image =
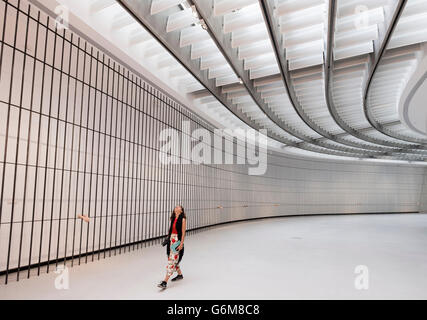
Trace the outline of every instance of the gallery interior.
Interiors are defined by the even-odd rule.
[[[0,0],[0,299],[427,299],[427,231],[427,0]],[[179,263],[184,279],[167,283],[167,291],[156,286],[164,277],[168,259],[163,241],[170,235],[176,205],[185,211],[185,253]]]

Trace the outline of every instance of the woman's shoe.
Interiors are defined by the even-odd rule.
[[[179,275],[179,273],[177,276],[171,279],[171,281],[175,281],[178,280],[183,279],[183,275]]]
[[[157,285],[159,288],[166,289],[167,285],[167,282],[166,281],[162,281]]]

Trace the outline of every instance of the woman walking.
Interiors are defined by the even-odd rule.
[[[166,275],[163,281],[162,280],[157,286],[164,289],[167,287],[167,283],[169,279],[175,271],[179,274],[170,281],[174,281],[183,279],[182,271],[179,266],[179,262],[180,262],[184,253],[184,242],[186,227],[186,216],[183,207],[180,205],[175,207],[171,215],[170,220],[170,225],[167,240],[167,249],[168,263],[166,267]]]

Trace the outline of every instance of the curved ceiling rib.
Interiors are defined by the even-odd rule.
[[[125,20],[124,11],[120,16],[131,31],[128,38],[136,50],[142,50],[142,56],[151,58],[157,66],[168,73],[172,80],[182,85],[185,93],[193,95],[195,104],[208,116],[231,128],[243,127],[247,126],[257,130],[266,129],[269,140],[273,146],[302,150],[330,155],[358,158],[375,158],[414,161],[424,161],[423,153],[389,149],[360,141],[340,130],[331,131],[324,121],[318,122],[319,116],[315,112],[316,104],[313,96],[301,95],[311,91],[322,92],[316,81],[308,89],[304,82],[307,78],[306,69],[301,69],[305,63],[294,65],[298,71],[290,74],[292,84],[298,87],[296,94],[298,99],[302,99],[304,115],[316,125],[315,130],[309,126],[293,106],[283,82],[275,51],[272,47],[272,38],[268,34],[258,0],[215,1],[211,0],[155,0],[149,1],[127,0],[115,0],[130,15]],[[305,59],[306,53],[299,48],[291,53],[297,56],[297,61]],[[316,58],[317,68],[322,70],[322,63],[318,63]],[[113,24],[122,23],[114,19]],[[309,0],[315,2],[321,0]]]
[[[167,14],[161,14],[157,13],[154,17],[150,15],[150,2],[131,0],[118,0],[122,7],[125,9],[146,29],[161,43],[163,47],[167,50],[192,74],[196,77],[198,81],[204,85],[212,95],[216,97],[224,106],[247,125],[257,130],[265,128],[269,131],[268,136],[288,146],[299,148],[314,152],[318,152],[327,154],[354,157],[374,157],[379,153],[369,153],[359,149],[343,148],[339,145],[331,144],[320,142],[310,146],[311,140],[306,138],[308,141],[302,142],[284,137],[282,133],[278,133],[273,126],[262,125],[265,121],[260,124],[256,123],[253,118],[259,117],[257,114],[251,113],[246,114],[240,109],[228,101],[227,97],[217,83],[210,78],[209,73],[204,70],[200,70],[200,59],[192,59],[191,48],[184,49],[180,44],[180,27],[170,26],[169,32],[167,32],[169,14],[179,12],[182,10],[177,7],[166,10]],[[289,137],[296,137],[293,134]],[[176,9],[176,12],[170,11]]]
[[[333,53],[333,46],[335,35],[336,6],[336,0],[329,0],[329,9],[327,37],[327,45],[325,57],[325,62],[324,66],[325,74],[325,96],[329,112],[331,116],[337,124],[342,129],[349,134],[354,136],[362,140],[380,145],[382,145],[381,141],[370,137],[351,127],[342,119],[338,113],[333,101],[332,96],[332,91],[330,87],[330,83],[331,75],[334,69],[334,59],[332,59]],[[402,147],[393,145],[392,147]]]
[[[283,130],[288,133],[304,141],[299,144],[309,143],[326,148],[347,152],[351,152],[368,156],[378,155],[380,154],[365,151],[363,147],[359,145],[353,146],[360,149],[349,148],[339,145],[341,139],[330,139],[339,143],[333,144],[319,140],[315,138],[309,137],[295,129],[278,117],[264,101],[261,93],[257,91],[252,80],[249,75],[250,71],[245,70],[244,59],[239,59],[238,50],[232,47],[232,37],[226,36],[222,30],[228,26],[222,23],[223,17],[214,13],[216,5],[213,0],[188,0],[206,24],[208,32],[234,71],[239,77],[252,98],[266,116]],[[322,136],[328,138],[332,137],[319,127],[313,128],[308,122],[309,120],[299,114],[304,121],[306,125]]]
[[[343,59],[344,54],[344,62],[340,62],[344,67],[337,68],[337,64],[332,57],[333,55],[332,44],[336,43],[335,38],[336,1],[330,0],[331,19],[329,27],[329,35],[328,48],[326,59],[327,70],[326,75],[327,79],[326,83],[328,91],[327,96],[329,103],[331,114],[339,125],[343,129],[348,133],[366,141],[388,147],[399,148],[399,151],[409,153],[423,153],[424,148],[418,144],[409,144],[393,137],[386,135],[382,136],[380,131],[376,134],[371,131],[376,129],[374,126],[366,128],[354,128],[342,119],[335,106],[332,96],[332,91],[330,87],[330,80],[334,78],[334,74],[354,74],[360,72],[359,79],[363,80],[363,68],[357,68],[361,65],[368,65],[368,61],[363,58],[358,58],[346,59],[345,53],[350,57],[352,55],[344,52],[343,48],[339,48],[341,52],[335,52],[335,58]],[[399,8],[397,5],[386,31],[390,30],[391,26],[395,24],[399,18]],[[342,19],[341,28],[350,22],[356,23],[347,17]],[[395,121],[391,121],[383,124],[383,127],[390,127],[400,123]],[[372,9],[366,13],[369,18],[375,21],[371,16],[378,9]],[[385,42],[389,38],[390,34],[388,31],[380,43],[384,46]],[[359,81],[357,77],[351,79],[350,87],[356,85]],[[359,33],[369,31],[369,27],[364,29],[359,30]],[[370,50],[362,49],[364,53]],[[362,104],[366,101],[362,97]],[[358,49],[350,48],[357,52]],[[345,76],[338,75],[337,78]],[[343,41],[343,36],[339,41]],[[366,123],[372,125],[369,121]],[[383,139],[388,137],[392,139]],[[342,87],[343,92],[346,92]],[[373,30],[377,31],[375,27]]]
[[[387,149],[379,147],[364,145],[356,142],[348,141],[340,137],[342,136],[332,134],[325,129],[321,127],[310,118],[305,112],[301,106],[295,93],[293,86],[292,86],[287,63],[285,59],[286,52],[283,54],[281,48],[280,38],[278,36],[278,32],[274,26],[274,10],[271,2],[259,0],[259,3],[262,10],[265,23],[274,49],[274,53],[278,64],[284,85],[287,93],[290,98],[292,105],[297,113],[305,123],[315,131],[327,139],[329,139],[342,144],[354,147],[374,150],[379,151],[386,151]]]
[[[388,146],[382,146],[380,140],[370,138],[365,136],[347,125],[339,116],[334,108],[332,100],[330,97],[329,83],[330,61],[334,31],[335,11],[335,1],[330,1],[329,5],[327,46],[326,57],[323,71],[325,79],[324,83],[325,85],[324,97],[326,106],[329,112],[327,116],[331,119],[326,120],[324,116],[322,120],[324,127],[331,130],[333,126],[340,128],[334,130],[336,134],[331,134],[328,130],[323,128],[314,121],[307,115],[296,97],[292,83],[289,75],[288,64],[285,59],[286,53],[286,46],[279,34],[281,30],[277,30],[279,23],[275,21],[273,2],[258,0],[263,13],[264,18],[274,48],[276,59],[279,65],[283,81],[289,96],[295,109],[307,125],[324,137],[318,140],[330,139],[336,142],[355,147],[371,150],[381,151],[385,154],[400,153],[406,145],[393,145],[394,149]],[[277,10],[289,13],[302,7],[304,3],[294,1],[291,7],[291,1],[281,3],[283,8]],[[318,6],[322,1],[306,1],[308,6],[313,5]],[[282,35],[289,39],[293,38],[292,31],[288,34]],[[347,133],[356,136],[351,141],[347,135]],[[317,112],[320,101],[316,100]],[[309,37],[305,36],[308,40],[312,41],[314,37]],[[314,30],[307,30],[306,34],[312,31]],[[291,16],[290,19],[295,18]],[[338,131],[341,129],[345,131]]]
[[[371,68],[369,74],[364,92],[363,103],[364,103],[363,107],[364,113],[366,118],[373,127],[380,132],[384,134],[393,138],[409,142],[414,143],[426,144],[427,142],[425,139],[421,139],[411,138],[404,135],[399,134],[383,128],[382,124],[376,121],[369,107],[368,100],[368,96],[369,96],[373,79],[387,48],[388,44],[392,38],[393,32],[397,25],[400,17],[402,14],[407,3],[407,0],[399,0],[394,15],[392,19],[382,42],[381,46],[378,50],[373,56],[373,60]],[[420,149],[427,149],[427,146],[420,146]]]
[[[354,136],[359,139],[375,144],[389,147],[397,148],[399,149],[389,149],[388,153],[399,152],[406,152],[413,153],[410,149],[418,149],[418,146],[411,146],[399,144],[395,142],[386,142],[362,133],[370,129],[368,127],[364,130],[357,130],[348,125],[341,117],[337,111],[332,98],[332,91],[330,87],[330,81],[332,73],[335,68],[335,63],[333,57],[333,45],[335,38],[336,4],[336,0],[329,0],[329,15],[327,43],[324,68],[325,68],[325,94],[328,108],[332,117],[339,126],[347,133]],[[399,18],[395,15],[394,15],[392,21]],[[396,13],[398,8],[396,8]]]
[[[122,6],[126,10],[138,21],[142,24],[142,26],[154,36],[164,48],[172,54],[192,75],[196,77],[199,82],[203,84],[210,93],[214,96],[232,113],[246,124],[251,127],[257,130],[262,128],[254,124],[249,117],[240,110],[227,101],[226,95],[222,92],[221,88],[216,86],[215,80],[210,78],[206,70],[200,70],[199,65],[199,61],[191,59],[191,53],[189,47],[180,48],[180,31],[171,31],[167,34],[166,31],[168,20],[168,15],[157,14],[155,17],[151,15],[152,10],[151,1],[121,0],[117,0]],[[295,142],[287,139],[278,137],[274,135],[268,134],[272,138],[288,145],[296,146]]]
[[[281,49],[281,41],[278,30],[274,27],[279,24],[274,23],[274,8],[271,6],[274,4],[268,1],[259,0],[259,3],[262,10],[265,23],[274,48],[274,52],[277,60],[284,85],[295,110],[304,122],[310,127],[325,138],[335,141],[335,142],[354,147],[386,152],[390,151],[389,149],[379,146],[357,143],[359,142],[348,141],[342,138],[342,134],[336,134],[334,135],[318,125],[307,115],[301,106],[295,93],[293,86],[292,86],[288,68],[288,64],[285,59],[286,51]],[[328,100],[326,100],[327,105],[329,106]],[[325,83],[327,83],[326,78],[325,79]]]

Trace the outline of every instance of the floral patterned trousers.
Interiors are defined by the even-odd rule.
[[[168,259],[168,263],[166,267],[168,276],[171,276],[174,272],[179,270],[178,259],[179,261],[179,251],[175,251],[170,247],[170,253]],[[172,232],[170,240],[170,245],[171,247],[177,240],[178,242],[178,235]]]

